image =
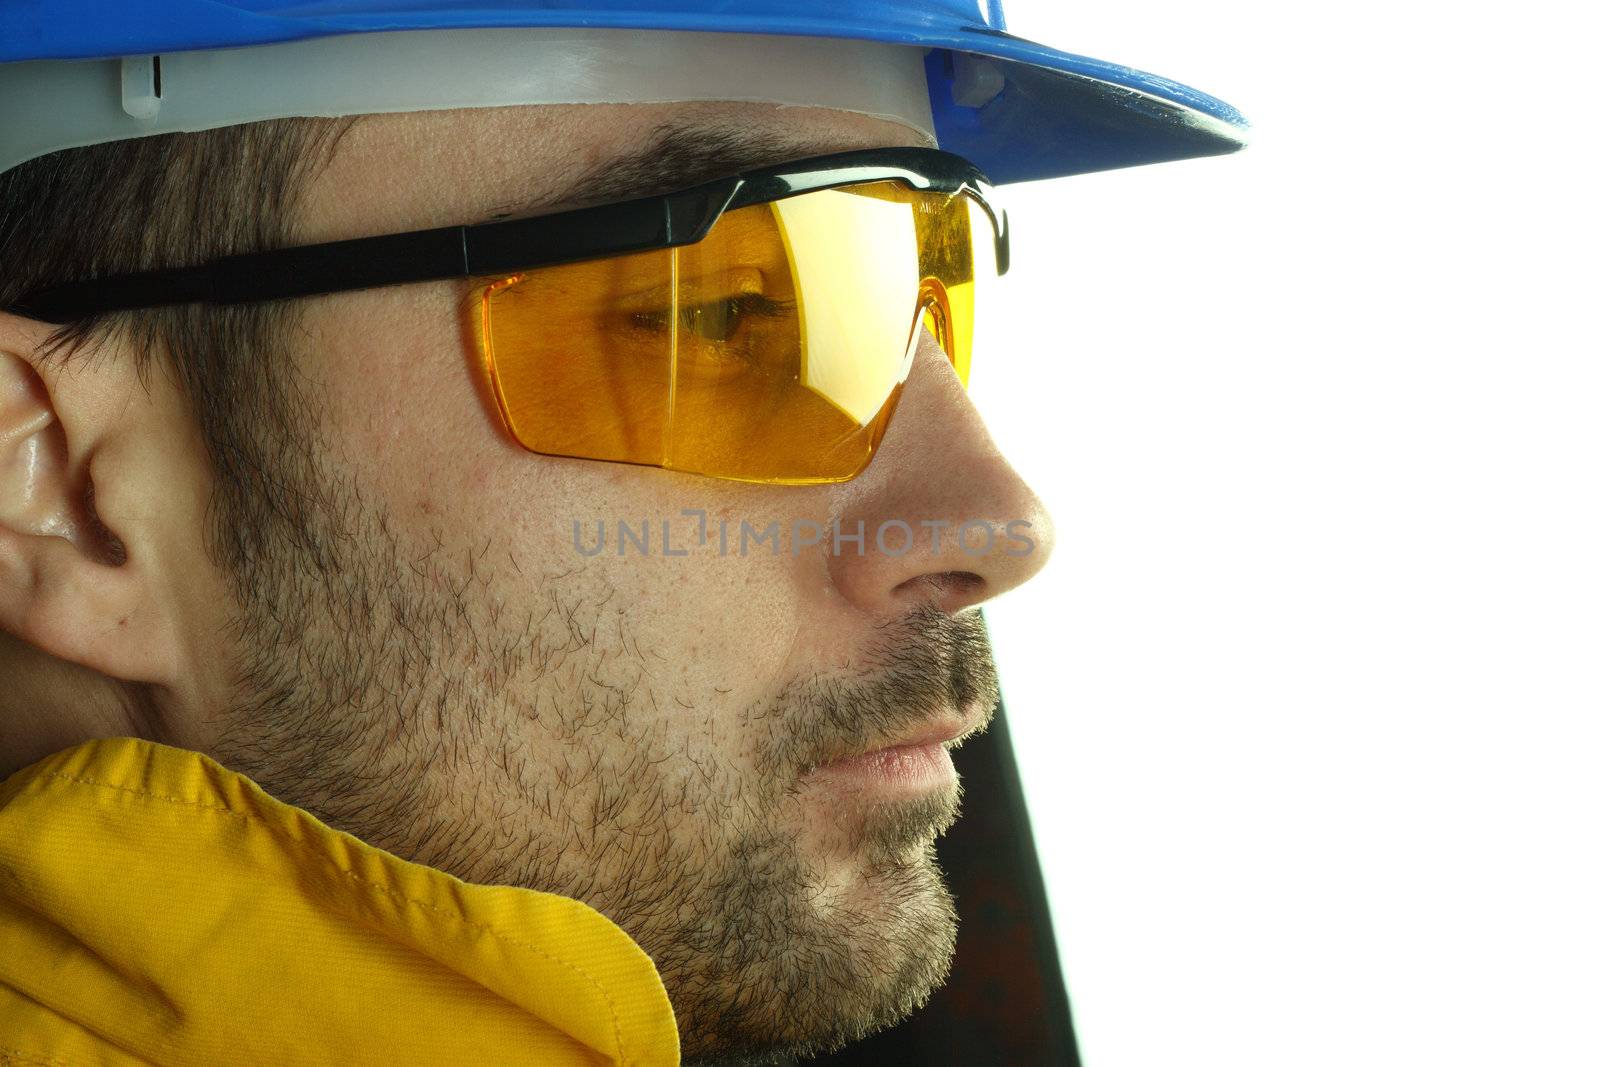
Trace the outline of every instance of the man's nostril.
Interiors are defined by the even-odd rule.
[[[922,574],[899,584],[899,591],[924,593],[933,597],[943,598],[953,594],[964,597],[978,591],[986,582],[980,575],[965,571],[948,571]]]

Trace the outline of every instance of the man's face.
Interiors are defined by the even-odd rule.
[[[309,300],[293,358],[313,422],[283,476],[291,495],[306,502],[303,537],[284,538],[235,582],[239,615],[212,655],[228,707],[204,710],[204,748],[272,793],[375,845],[474,882],[512,884],[576,897],[613,919],[653,957],[675,1005],[686,1059],[827,1048],[901,1018],[944,979],[953,949],[955,916],[931,847],[957,814],[958,784],[938,771],[905,777],[838,770],[827,762],[945,728],[946,735],[981,728],[998,696],[978,603],[1029,578],[1050,552],[1049,518],[994,449],[947,360],[925,333],[895,418],[872,464],[850,483],[809,487],[755,485],[525,452],[507,436],[477,364],[469,287],[439,283],[372,290]],[[720,173],[846,148],[927,143],[896,124],[825,110],[731,104],[522,108],[372,117],[355,124],[307,192],[300,240],[323,241],[553,210],[595,197],[567,186],[590,174],[617,200],[644,171],[611,165],[659,142],[668,127],[710,130],[669,140],[715,145],[708,164]],[[739,524],[793,530],[798,520],[867,531],[866,540],[738,551]],[[1032,552],[976,554],[955,547],[954,530],[969,519],[1031,523]],[[917,535],[908,552],[880,552],[871,532],[896,519]],[[647,552],[618,540],[620,523],[649,528]],[[949,522],[935,552],[933,522]]]

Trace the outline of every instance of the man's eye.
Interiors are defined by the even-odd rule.
[[[715,300],[679,307],[679,329],[707,341],[725,343],[737,338],[742,326],[757,318],[783,318],[793,313],[794,303],[774,301],[760,294],[742,294]],[[635,313],[629,317],[636,327],[653,331],[665,331],[670,317],[668,308]]]

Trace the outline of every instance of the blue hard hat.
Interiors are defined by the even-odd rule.
[[[727,32],[868,40],[923,48],[936,133],[942,148],[970,159],[1000,184],[1232,152],[1243,146],[1247,123],[1233,107],[1186,86],[1123,66],[1070,54],[1007,33],[999,0],[739,0],[565,0],[0,0],[0,61],[104,58],[247,46],[365,32],[510,27],[573,27]]]

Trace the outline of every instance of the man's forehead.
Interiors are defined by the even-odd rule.
[[[698,102],[677,104],[549,105],[362,116],[340,137],[328,163],[311,181],[302,210],[302,240],[317,241],[514,217],[668,191],[730,173],[817,154],[864,147],[935,146],[925,133],[897,122],[840,110],[738,102]]]

